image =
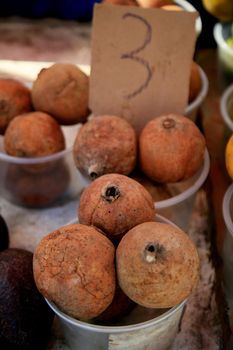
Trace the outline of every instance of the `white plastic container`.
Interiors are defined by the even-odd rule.
[[[187,11],[191,12],[195,12],[197,11],[195,7],[192,4],[185,0],[174,0],[174,3],[185,9]],[[196,29],[197,36],[199,36],[202,30],[202,23],[200,15],[199,15],[196,20],[195,27],[195,31]]]
[[[201,90],[197,96],[194,101],[193,101],[186,107],[185,111],[185,115],[193,121],[195,122],[196,120],[198,111],[207,95],[209,87],[209,84],[208,79],[203,69],[199,66],[200,73],[202,84]]]
[[[222,117],[224,122],[225,128],[225,142],[233,133],[233,84],[232,84],[227,88],[225,89],[221,97],[220,104],[220,108]]]
[[[220,88],[224,88],[233,82],[233,48],[232,48],[227,44],[226,39],[230,36],[231,26],[232,24],[228,23],[230,24],[216,23],[218,24],[215,24],[213,32],[216,43],[217,43],[219,68],[219,76]]]
[[[66,149],[51,155],[43,157],[32,158],[14,157],[5,153],[4,148],[3,136],[0,136],[0,192],[2,197],[17,205],[33,208],[41,208],[61,205],[73,199],[77,198],[83,188],[86,184],[84,179],[76,168],[74,162],[72,152],[73,143],[80,125],[75,125],[62,127],[65,136],[66,144]]]
[[[173,341],[178,331],[179,325],[186,301],[181,302],[180,304],[172,308],[163,310],[145,308],[137,305],[130,313],[130,314],[119,320],[117,324],[113,326],[99,325],[89,323],[77,320],[60,311],[54,304],[46,300],[48,304],[55,313],[59,320],[66,340],[72,350],[160,350],[164,350],[169,348]],[[156,215],[156,221],[164,222],[173,225],[173,223],[159,215]]]
[[[233,314],[233,184],[231,184],[226,191],[224,196],[222,208],[223,216],[225,224],[225,233],[222,251],[223,269],[223,278],[224,288],[227,298],[228,304],[232,314]]]
[[[196,195],[198,191],[204,183],[207,178],[209,172],[210,166],[210,160],[209,155],[207,150],[205,151],[204,162],[202,168],[191,178],[181,183],[174,184],[174,186],[177,186],[177,190],[178,194],[168,199],[160,201],[155,202],[155,207],[157,212],[168,219],[179,227],[186,232],[188,231],[191,216],[195,201]],[[185,190],[182,189],[185,188]]]

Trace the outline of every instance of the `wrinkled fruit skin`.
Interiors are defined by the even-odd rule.
[[[7,249],[9,245],[9,233],[7,225],[3,217],[0,214],[0,251]]]
[[[150,308],[167,308],[172,307],[178,304],[188,297],[197,284],[199,277],[199,258],[195,246],[187,234],[177,228],[167,224],[156,222],[147,222],[134,227],[123,237],[118,246],[116,253],[117,275],[120,286],[127,296],[140,305]]]
[[[32,89],[32,100],[35,110],[42,111],[52,115],[57,120],[59,124],[70,125],[85,121],[89,112],[88,106],[89,84],[89,77],[84,73],[74,64],[57,63],[46,69],[42,69],[34,83]]]
[[[137,152],[137,145],[136,134],[132,126],[125,120],[119,117],[105,115],[107,116],[98,116],[93,118],[82,126],[76,137],[73,148],[73,154],[76,166],[83,174],[93,179],[108,173],[118,173],[128,175],[135,167]]]
[[[0,79],[0,134],[4,134],[5,131],[8,125],[13,118],[18,115],[32,111],[31,93],[29,89],[20,82],[14,79]]]
[[[139,142],[139,150],[140,166],[143,172],[151,179],[160,183],[172,183],[188,179],[196,173],[201,167],[204,161],[205,143],[205,139],[204,137],[196,125],[190,120],[188,118],[181,115],[170,114],[155,118],[146,124],[140,135]]]
[[[62,227],[46,236],[39,244],[35,250],[33,262],[34,277],[39,291],[49,300],[53,302],[64,312],[72,317],[80,319],[87,320],[97,316],[105,310],[113,300],[115,289],[115,268],[114,263],[115,249],[112,243],[101,233],[94,228],[79,224],[75,224]]]
[[[78,215],[80,223],[96,226],[104,232],[111,239],[121,238],[124,233],[134,226],[140,223],[153,220],[155,216],[154,202],[150,194],[144,187],[134,180],[126,176],[118,174],[108,174],[100,177],[93,181],[83,192],[80,198],[80,203],[78,211]]]
[[[40,350],[46,348],[47,339],[52,325],[54,315],[42,296],[37,289],[34,281],[32,267],[32,253],[21,249],[6,249],[0,253],[0,348],[3,349],[20,350],[18,349],[29,350],[33,349]]]

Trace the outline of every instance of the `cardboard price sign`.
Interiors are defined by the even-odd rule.
[[[123,117],[129,121],[135,128],[139,132],[147,121],[159,115],[167,113],[179,113],[183,114],[188,100],[190,74],[196,39],[195,26],[196,13],[181,11],[167,11],[159,9],[145,9],[136,7],[103,5],[95,5],[92,33],[92,55],[90,85],[90,98],[89,105],[95,115],[111,114]]]

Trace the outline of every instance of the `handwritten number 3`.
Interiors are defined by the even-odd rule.
[[[137,54],[146,48],[147,45],[151,42],[152,34],[152,29],[150,24],[142,17],[138,15],[131,13],[126,13],[123,15],[123,19],[129,18],[133,18],[138,20],[142,22],[145,25],[146,29],[146,33],[144,41],[141,46],[140,46],[136,49],[131,51],[131,52],[120,55],[122,59],[130,59],[135,61],[140,64],[146,69],[147,73],[147,75],[144,83],[140,85],[141,86],[137,89],[136,89],[131,93],[127,95],[126,96],[127,99],[130,99],[141,93],[148,85],[152,77],[153,71],[148,62],[144,59],[138,56]]]

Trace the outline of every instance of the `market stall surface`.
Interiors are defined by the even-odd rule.
[[[201,276],[199,284],[195,292],[188,301],[177,336],[171,349],[205,350],[209,349],[213,350],[226,348],[231,334],[229,327],[227,308],[222,294],[221,283],[212,263],[217,261],[218,257],[212,237],[212,229],[215,223],[212,213],[212,205],[209,201],[209,191],[208,186],[198,192],[195,205],[190,223],[189,233],[197,246],[201,261]],[[68,62],[83,65],[89,65],[91,56],[90,48],[91,36],[91,25],[48,19],[34,21],[26,19],[12,18],[0,21],[0,72],[1,76],[10,76],[26,81],[33,81],[42,67],[57,62]],[[42,237],[52,230],[70,221],[75,217],[77,204],[76,200],[64,205],[44,210],[25,209],[14,205],[0,198],[0,211],[9,224],[11,246],[24,248],[33,251],[36,245]],[[48,348],[51,350],[68,349],[60,331],[59,326],[55,321]],[[200,52],[200,63],[205,60],[204,55]],[[211,104],[211,96],[207,98],[207,103]],[[215,74],[215,71],[208,74]],[[207,113],[205,108],[203,113]]]

